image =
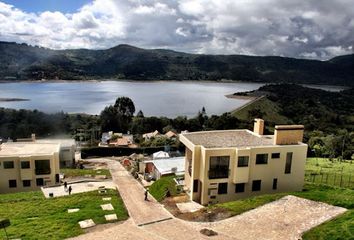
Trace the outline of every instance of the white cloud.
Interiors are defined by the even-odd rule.
[[[325,59],[340,54],[348,54],[353,52],[354,27],[354,9],[350,0],[295,1],[291,0],[222,0],[128,0],[124,1],[110,0],[95,0],[83,6],[77,12],[70,14],[65,14],[58,12],[27,13],[11,5],[0,2],[0,40],[23,42],[56,49],[73,48],[88,48],[99,49],[111,47],[121,43],[125,43],[150,48],[169,48],[182,51],[201,53],[231,54],[272,55]]]

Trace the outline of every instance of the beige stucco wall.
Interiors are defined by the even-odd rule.
[[[300,144],[298,145],[282,145],[262,147],[242,148],[244,149],[230,148],[210,149],[198,146],[195,146],[192,151],[193,160],[192,177],[186,177],[186,184],[191,191],[193,200],[205,205],[209,203],[225,202],[262,194],[289,191],[296,191],[302,189],[304,181],[304,171],[307,149],[307,144]],[[229,178],[221,179],[209,179],[208,175],[209,167],[209,159],[213,156],[230,156],[230,160],[229,167],[230,171]],[[285,169],[286,155],[289,151],[293,153],[291,172],[290,174],[285,174]],[[238,156],[249,156],[249,166],[241,168],[237,167],[237,162]],[[268,164],[256,164],[256,154],[263,154],[268,153]],[[218,183],[228,183],[228,194],[217,195]],[[261,180],[261,191],[252,192],[252,180]],[[193,193],[193,179],[199,179],[203,187],[196,193]],[[241,193],[235,193],[235,183],[245,183],[245,192]],[[278,179],[277,189],[273,191],[272,187],[274,178]],[[280,153],[280,159],[274,159],[271,158],[271,153]],[[210,198],[214,195],[215,199]]]
[[[59,173],[59,153],[56,152],[50,155],[46,155],[17,157],[0,157],[0,193],[8,193],[26,191],[30,191],[37,190],[41,187],[36,187],[36,178],[43,178],[46,185],[50,185],[55,184],[55,175]],[[45,175],[35,175],[35,160],[50,160],[51,174]],[[4,169],[3,161],[14,161],[14,169]],[[30,161],[30,169],[21,169],[20,161]],[[9,188],[9,180],[16,180],[17,184],[17,188]],[[22,180],[31,180],[31,187],[23,187]]]

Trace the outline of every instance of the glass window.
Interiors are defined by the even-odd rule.
[[[217,157],[210,157],[209,175],[209,179],[228,178],[229,174],[229,163],[230,157],[228,156],[219,156]]]
[[[31,185],[31,180],[23,180],[23,187],[30,187]]]
[[[268,160],[268,154],[257,154],[256,157],[256,164],[267,164]]]
[[[44,179],[42,178],[37,178],[36,181],[36,185],[39,186],[43,186],[44,184]]]
[[[239,156],[238,159],[238,165],[236,166],[241,167],[246,167],[248,166],[249,158],[248,156]]]
[[[4,169],[13,169],[14,167],[14,162],[12,161],[4,161],[3,165],[4,167]]]
[[[50,164],[50,160],[35,160],[35,171],[36,175],[42,175],[49,174],[51,173]]]
[[[235,193],[240,193],[245,191],[245,183],[239,183],[235,185]]]
[[[277,189],[277,178],[274,178],[273,180],[273,184],[272,189],[275,190]]]
[[[290,174],[291,172],[292,158],[293,154],[292,152],[288,152],[286,156],[285,172],[285,174]]]
[[[227,191],[228,183],[219,183],[218,186],[218,194],[227,194]]]
[[[17,181],[15,180],[9,180],[9,188],[16,188],[17,186]]]
[[[29,169],[30,167],[30,162],[28,161],[21,161],[21,169]]]
[[[253,180],[252,185],[252,191],[260,191],[261,189],[261,180]]]
[[[198,192],[198,190],[199,180],[197,179],[195,180],[193,180],[193,192]]]
[[[271,157],[272,159],[276,159],[280,158],[280,153],[272,153]]]

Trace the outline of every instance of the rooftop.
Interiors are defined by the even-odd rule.
[[[206,148],[215,148],[236,147],[240,147],[263,146],[267,146],[274,145],[274,135],[258,135],[248,130],[223,130],[221,131],[213,131],[197,132],[181,134],[183,136],[195,145],[200,145]]]
[[[156,160],[149,161],[152,162],[158,171],[162,174],[167,174],[172,173],[172,168],[176,168],[176,173],[184,172],[185,170],[185,158],[183,157],[178,157],[174,158],[168,158]]]
[[[5,143],[1,145],[0,146],[0,157],[13,157],[19,156],[46,155],[50,155],[54,153],[55,152],[59,152],[60,145],[57,143],[39,143],[27,142],[25,143]]]
[[[74,139],[66,138],[68,139],[36,139],[36,143],[44,143],[59,144],[63,147],[70,147],[76,144]]]

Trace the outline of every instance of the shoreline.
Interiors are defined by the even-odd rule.
[[[26,101],[30,101],[30,99],[18,98],[0,98],[0,102],[13,102]]]

